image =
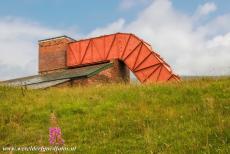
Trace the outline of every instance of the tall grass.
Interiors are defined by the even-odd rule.
[[[112,84],[70,88],[53,88],[45,90],[27,90],[5,87],[0,87],[0,148],[8,146],[50,146],[48,141],[50,122],[49,124],[50,113],[55,112],[60,127],[61,127],[66,146],[76,146],[78,150],[73,153],[170,153],[230,153],[230,78],[224,78],[222,79],[204,79],[184,81],[177,84],[139,85],[131,84],[133,85]]]

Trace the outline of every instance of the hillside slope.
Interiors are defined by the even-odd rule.
[[[230,78],[225,78],[221,79],[203,79],[186,81],[176,84],[146,85],[101,85],[85,87],[39,90],[24,90],[6,87],[0,87],[0,154],[3,147],[10,146],[49,146],[49,141],[50,113],[54,111],[55,113],[65,141],[65,146],[76,146],[78,150],[73,153],[180,153],[230,153]]]

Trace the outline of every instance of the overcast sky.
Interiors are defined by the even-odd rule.
[[[82,1],[70,0],[9,0],[0,2],[0,80],[37,74],[38,68],[38,49],[37,40],[58,36],[64,34],[77,39],[82,38],[117,32],[126,32],[133,33],[150,43],[155,50],[159,53],[172,68],[174,72],[180,75],[230,75],[230,0],[192,0],[188,1],[176,0],[86,0]]]

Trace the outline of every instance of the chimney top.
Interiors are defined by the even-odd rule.
[[[65,38],[72,41],[76,41],[76,40],[72,38],[65,35],[61,35],[63,36],[54,37],[46,39],[39,40],[38,42],[40,43],[52,40],[56,40]]]

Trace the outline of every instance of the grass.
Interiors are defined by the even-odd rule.
[[[194,79],[175,84],[141,85],[130,84],[132,85],[113,84],[71,88],[53,88],[45,90],[29,90],[23,91],[20,89],[5,87],[0,87],[0,148],[10,146],[49,146],[49,139],[50,115],[54,110],[65,141],[65,146],[76,146],[77,150],[73,153],[129,153],[133,154],[138,153],[230,153],[230,77],[218,79]]]

